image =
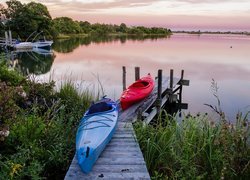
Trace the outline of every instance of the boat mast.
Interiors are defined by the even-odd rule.
[[[25,42],[27,42],[30,37],[36,32],[38,31],[33,31],[35,32],[32,32],[26,40]]]

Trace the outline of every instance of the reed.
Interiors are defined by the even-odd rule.
[[[209,120],[207,115],[188,116],[183,119],[182,122],[178,123],[175,117],[168,116],[160,117],[155,125],[144,125],[141,123],[136,123],[134,127],[141,149],[142,149],[147,166],[153,179],[171,178],[178,179],[186,178],[189,179],[197,178],[206,179],[219,179],[248,178],[250,174],[250,169],[249,165],[250,161],[249,135],[250,131],[249,128],[248,113],[244,116],[240,112],[235,120],[237,120],[235,124],[231,124],[226,121],[221,121],[217,123]]]

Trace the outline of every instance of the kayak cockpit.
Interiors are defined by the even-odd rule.
[[[132,87],[139,88],[147,87],[149,84],[149,82],[145,81],[140,81],[133,83]]]
[[[109,111],[113,109],[112,104],[111,104],[104,102],[99,102],[101,103],[97,103],[91,106],[86,114],[87,115],[98,113]]]

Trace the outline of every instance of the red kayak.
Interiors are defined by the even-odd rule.
[[[142,100],[148,96],[152,91],[154,87],[154,81],[149,73],[147,76],[143,77],[135,82],[131,85],[124,91],[123,92],[120,99],[121,106],[123,110],[127,109],[128,108],[132,105]]]

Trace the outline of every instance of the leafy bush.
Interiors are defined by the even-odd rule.
[[[78,123],[83,113],[91,102],[92,98],[88,90],[79,93],[73,83],[67,83],[57,92],[54,91],[54,82],[40,83],[26,79],[18,74],[15,78],[10,78],[13,72],[6,69],[2,66],[0,69],[0,73],[4,72],[5,74],[0,74],[1,79],[0,84],[0,126],[7,127],[10,133],[8,137],[6,137],[4,141],[0,142],[0,179],[63,179],[73,157],[75,150],[75,136]]]
[[[10,121],[15,118],[17,114],[16,114],[19,109],[20,108],[16,105],[15,100],[18,93],[18,88],[9,86],[4,82],[1,82],[0,80],[0,127],[2,123],[3,124],[6,124],[9,119]]]
[[[5,65],[4,63],[0,63],[0,81],[5,82],[7,85],[12,86],[16,86],[21,85],[24,80],[25,82],[25,78],[22,76],[17,72],[13,70],[9,70]]]

